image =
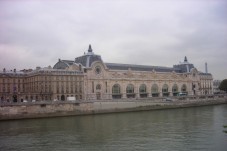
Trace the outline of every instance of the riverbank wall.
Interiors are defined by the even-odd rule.
[[[15,103],[14,104],[10,103],[1,104],[0,111],[0,120],[24,119],[29,118],[36,118],[53,117],[66,116],[81,115],[96,114],[111,113],[122,112],[143,111],[147,110],[168,109],[175,108],[192,107],[210,105],[227,104],[227,96],[201,96],[197,97],[187,97],[165,98],[157,98],[135,99],[108,100],[96,101],[98,100],[92,101],[80,101],[72,102],[50,101]]]

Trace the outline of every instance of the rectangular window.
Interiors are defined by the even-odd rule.
[[[107,82],[105,82],[106,86],[106,94],[107,92]]]
[[[94,93],[94,82],[92,80],[92,93]]]

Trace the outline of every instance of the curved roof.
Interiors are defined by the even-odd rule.
[[[55,64],[53,68],[56,69],[66,69],[64,68],[68,67],[74,63],[73,61],[69,60],[62,60],[58,59],[60,60]]]
[[[75,61],[69,60],[62,60],[58,59],[60,60],[55,64],[53,68],[56,69],[64,69],[75,63],[80,64],[85,67],[87,68],[91,67],[91,64],[96,61],[100,61],[102,62],[101,56],[99,55],[94,54],[92,51],[93,51],[91,47],[91,45],[89,45],[88,52],[86,53],[82,56],[75,58]]]
[[[88,54],[85,55],[80,57],[75,58],[75,63],[79,63],[83,65],[85,67],[91,67],[91,64],[96,61],[101,61],[102,62],[101,56],[93,54],[90,55]]]

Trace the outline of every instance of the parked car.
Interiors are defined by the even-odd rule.
[[[180,92],[179,94],[178,92],[178,96],[187,96],[187,93]]]

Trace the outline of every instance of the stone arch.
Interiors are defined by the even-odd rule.
[[[187,92],[187,87],[184,83],[181,88],[181,92]]]
[[[134,85],[130,84],[128,84],[126,88],[127,99],[128,98],[134,98],[135,96],[134,89]]]
[[[159,95],[158,85],[157,84],[153,84],[151,88],[151,91],[152,97],[158,97]]]
[[[186,84],[183,84],[181,88],[181,91],[180,95],[187,95],[188,94],[187,89],[187,88]]]
[[[169,96],[169,92],[168,88],[169,88],[167,84],[164,84],[162,88],[162,93],[164,97]]]
[[[145,84],[141,84],[139,88],[140,97],[143,98],[147,97],[147,88]]]
[[[173,96],[177,96],[179,92],[178,91],[178,86],[179,85],[175,84],[172,86],[172,90]]]
[[[112,98],[115,99],[120,99],[121,97],[121,89],[119,84],[114,84],[112,87]]]

